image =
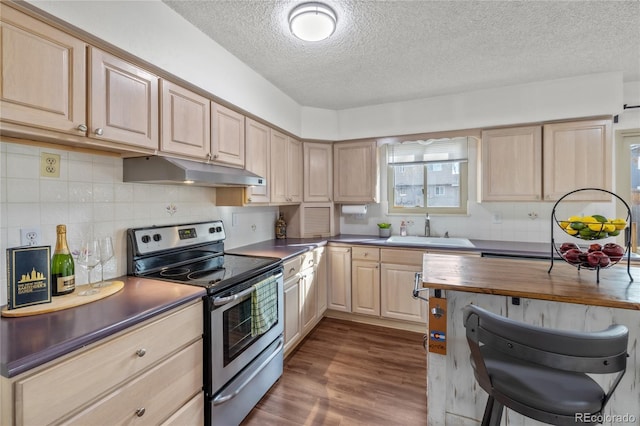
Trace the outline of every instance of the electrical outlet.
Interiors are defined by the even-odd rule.
[[[35,227],[31,228],[23,228],[20,230],[21,240],[21,245],[26,246],[35,246],[40,245],[41,237],[40,228]]]
[[[60,155],[51,153],[41,152],[40,171],[40,176],[45,177],[53,177],[58,178],[60,175]]]

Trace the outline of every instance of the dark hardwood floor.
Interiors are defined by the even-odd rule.
[[[327,318],[324,318],[292,355],[285,359],[283,375],[241,424],[245,426],[342,425],[407,425],[426,425],[426,357],[422,342],[423,334]]]

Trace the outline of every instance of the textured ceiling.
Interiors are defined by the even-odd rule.
[[[170,7],[300,104],[317,108],[340,109],[415,99],[509,85],[611,71],[622,71],[624,81],[640,81],[640,1],[424,1],[324,0],[338,13],[338,27],[329,39],[315,43],[304,42],[292,36],[288,28],[287,17],[292,8],[302,1],[280,0],[184,1],[162,0]]]

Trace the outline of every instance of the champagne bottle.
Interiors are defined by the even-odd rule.
[[[75,290],[75,275],[74,262],[67,244],[66,233],[66,225],[59,225],[56,227],[57,237],[56,244],[51,264],[51,276],[52,296],[58,296],[68,294]]]

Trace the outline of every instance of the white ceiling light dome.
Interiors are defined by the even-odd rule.
[[[291,32],[298,38],[305,41],[318,41],[326,39],[335,31],[336,27],[337,17],[334,11],[328,6],[322,3],[313,2],[299,5],[292,10],[289,16],[289,23]]]

